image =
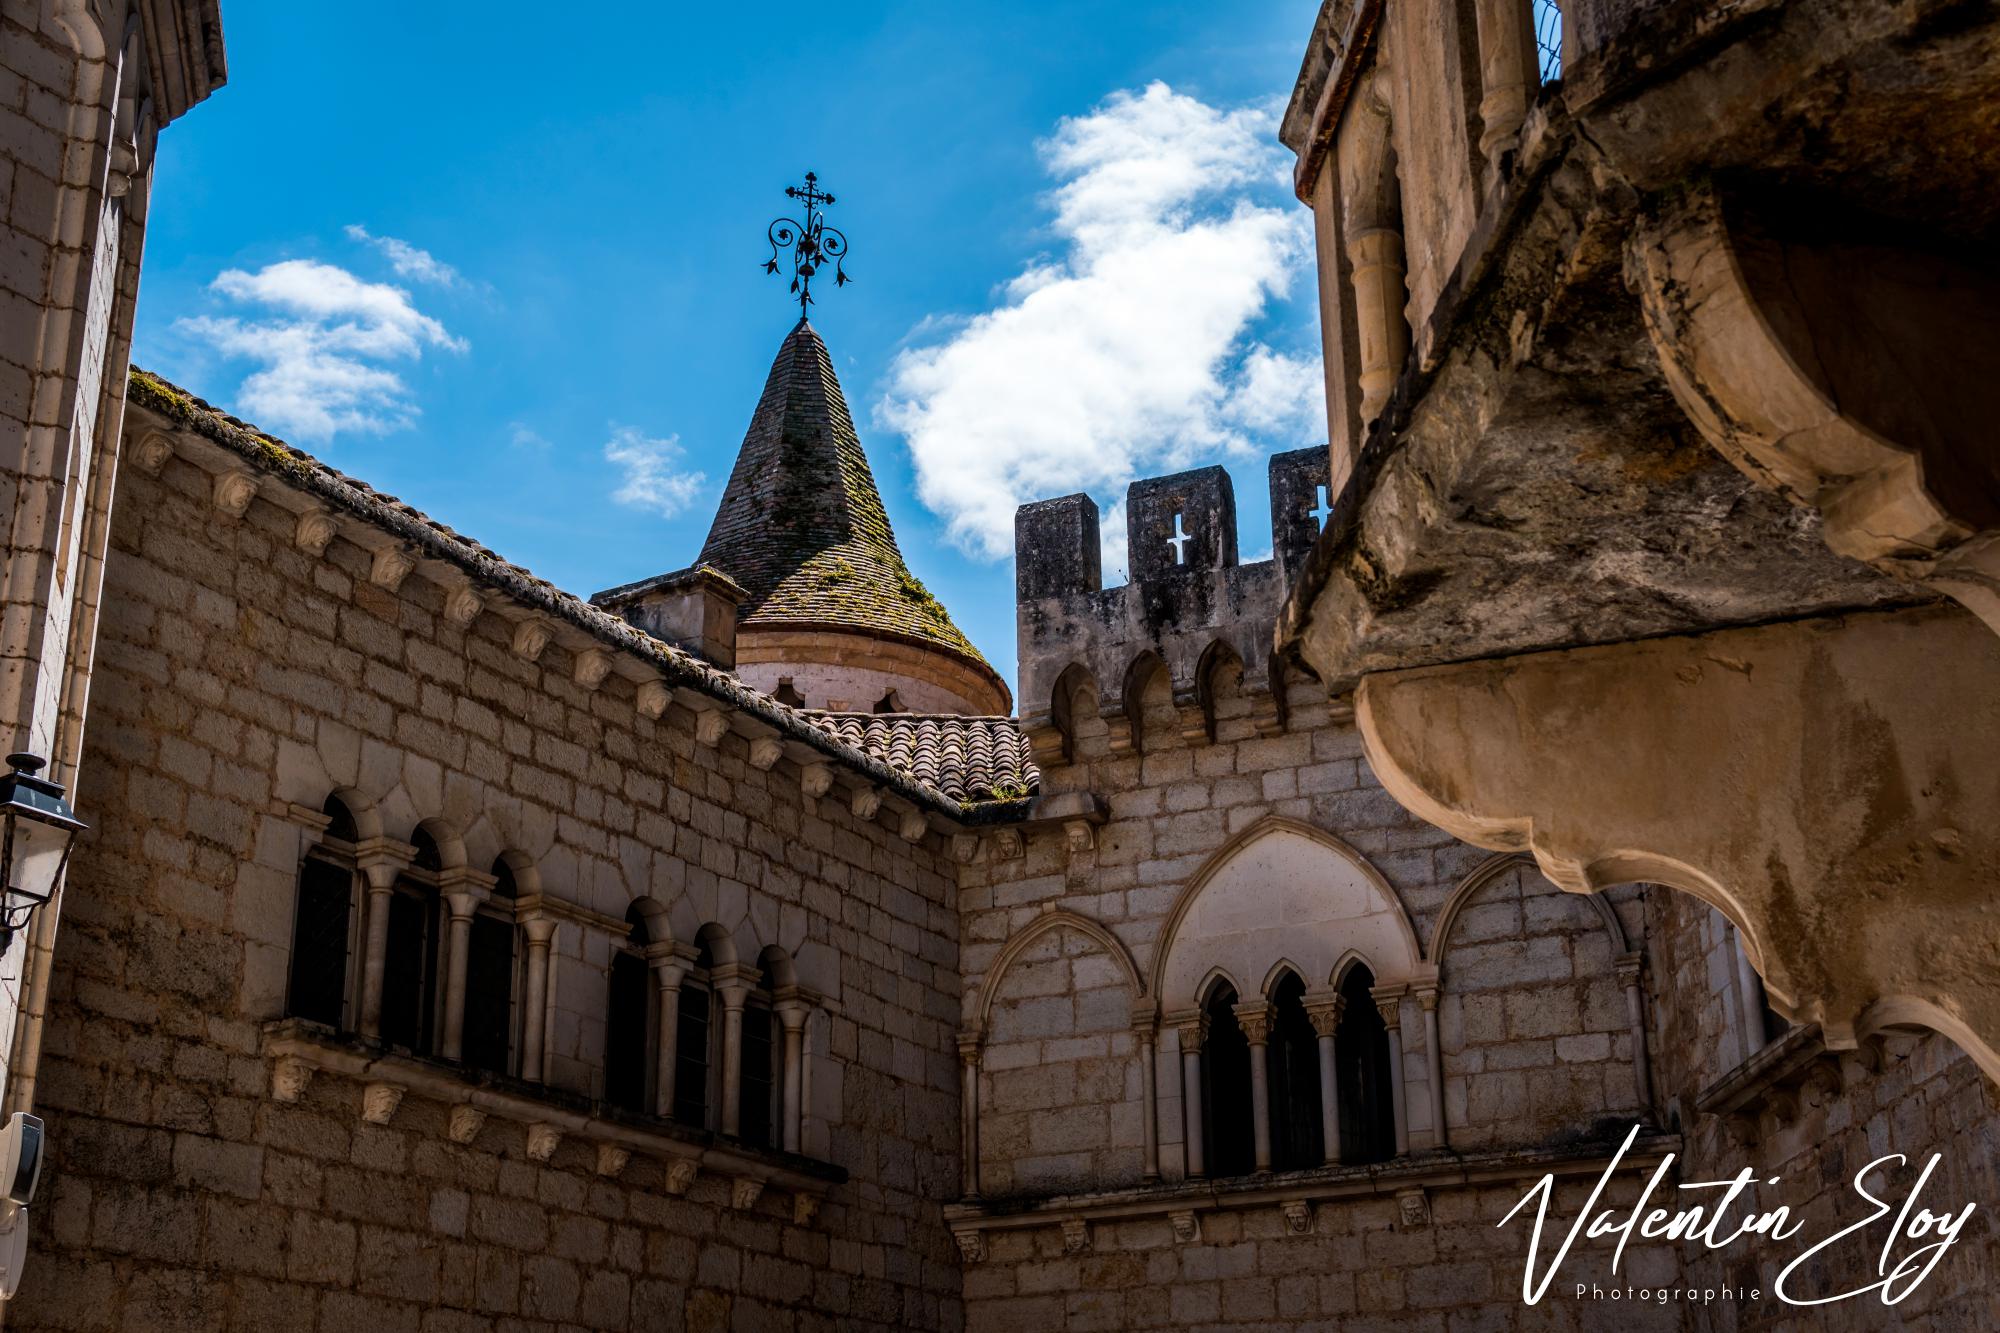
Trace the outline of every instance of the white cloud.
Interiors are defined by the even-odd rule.
[[[551,442],[537,430],[523,422],[509,422],[509,444],[516,449],[529,452],[545,452],[551,448]]]
[[[448,287],[459,285],[462,279],[454,267],[437,259],[427,251],[395,237],[373,235],[361,224],[348,224],[344,230],[350,239],[371,245],[387,258],[398,276]]]
[[[366,281],[337,266],[303,258],[275,263],[256,271],[224,270],[210,287],[239,305],[262,308],[259,314],[191,317],[178,321],[175,327],[226,354],[262,364],[241,383],[236,396],[239,409],[263,428],[303,440],[323,440],[342,430],[380,432],[407,426],[418,414],[400,374],[380,363],[419,359],[426,347],[464,353],[468,345],[415,307],[408,292],[398,287]]]
[[[651,438],[634,428],[614,425],[612,439],[604,446],[604,457],[620,469],[624,480],[611,497],[617,503],[651,510],[666,518],[682,512],[697,497],[706,478],[703,472],[681,470],[678,466],[686,456],[676,437]]]
[[[1274,351],[1251,336],[1272,302],[1283,297],[1309,255],[1309,218],[1289,198],[1271,112],[1264,107],[1221,110],[1155,82],[1139,93],[1120,92],[1086,115],[1064,120],[1041,150],[1056,187],[1050,197],[1061,254],[1037,259],[1004,287],[997,307],[955,325],[929,324],[896,360],[876,417],[909,440],[922,501],[946,520],[949,537],[972,553],[996,557],[1011,554],[1013,511],[1020,502],[1081,490],[1118,495],[1132,478],[1187,467],[1199,459],[1297,446],[1321,435],[1322,392],[1315,364]],[[1106,513],[1107,560],[1123,542]]]

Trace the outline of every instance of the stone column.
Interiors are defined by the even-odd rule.
[[[1378,418],[1399,376],[1408,353],[1409,332],[1404,313],[1407,300],[1405,250],[1401,231],[1383,227],[1359,232],[1348,238],[1348,252],[1354,289],[1360,365],[1358,384],[1362,392],[1361,416],[1364,423]]]
[[[962,1172],[962,1195],[969,1200],[979,1198],[979,1073],[983,1033],[976,1029],[969,1029],[958,1033],[958,1047],[961,1064]]]
[[[1150,1001],[1134,1002],[1133,1011],[1133,1028],[1141,1059],[1143,1087],[1143,1115],[1144,1159],[1142,1179],[1144,1183],[1156,1183],[1161,1179],[1160,1164],[1156,1051],[1157,1029],[1155,1009]]]
[[[1339,1097],[1335,1039],[1344,1009],[1344,998],[1337,993],[1327,997],[1306,999],[1305,1007],[1318,1039],[1319,1082],[1321,1099],[1324,1160],[1327,1165],[1339,1165],[1340,1159]]]
[[[520,922],[527,948],[523,1004],[521,1078],[531,1082],[544,1081],[545,1036],[550,944],[558,922],[553,917],[535,916]]]
[[[801,1052],[800,1101],[800,1139],[802,1152],[809,1152],[811,1143],[810,1126],[813,1115],[813,1056],[811,1046],[811,1035],[817,1006],[816,1002],[808,1008],[802,1033]]]
[[[1436,1009],[1440,993],[1434,984],[1417,987],[1416,994],[1422,1007],[1428,1071],[1428,1096],[1432,1125],[1432,1148],[1442,1150],[1447,1146],[1447,1134],[1444,1116],[1444,1102],[1441,1047]]]
[[[1527,0],[1476,0],[1475,9],[1483,94],[1479,110],[1481,122],[1480,149],[1490,168],[1497,169],[1500,157],[1517,146],[1520,129],[1539,84],[1539,69],[1533,29],[1532,4]],[[1565,37],[1571,25],[1564,21]]]
[[[1371,992],[1387,1030],[1393,1118],[1397,1156],[1405,1155],[1409,1152],[1403,1061],[1403,1051],[1400,1027],[1400,1004],[1408,986],[1395,985],[1373,988]]]
[[[779,989],[774,998],[774,1011],[782,1023],[784,1037],[782,1071],[782,1122],[780,1142],[785,1151],[795,1153],[801,1150],[801,1074],[803,1066],[803,1042],[804,1026],[809,1010],[796,985]]]
[[[1202,1112],[1202,1050],[1207,1033],[1207,1015],[1198,1010],[1169,1015],[1168,1021],[1179,1033],[1183,1082],[1183,1135],[1187,1178],[1193,1180],[1205,1178]]]
[[[1257,1000],[1237,1004],[1232,1008],[1249,1045],[1255,1170],[1265,1173],[1271,1169],[1272,1159],[1268,1078],[1268,1040],[1271,1022],[1271,1009],[1267,1001]]]
[[[721,1083],[721,1133],[735,1137],[740,1132],[743,1010],[748,997],[758,977],[758,969],[742,964],[732,964],[713,969],[710,974],[723,1006],[723,1023]]]
[[[661,1118],[672,1117],[676,1086],[679,989],[686,975],[688,960],[682,953],[684,947],[669,941],[659,941],[648,946],[646,954],[657,988],[658,1026],[656,1042],[657,1073],[654,1092],[655,1114]]]
[[[414,849],[385,837],[365,841],[357,850],[357,867],[366,879],[366,892],[358,1028],[363,1037],[375,1038],[380,1036],[386,968],[389,901],[397,877],[414,856]]]
[[[443,1029],[440,1051],[444,1059],[454,1061],[462,1058],[469,952],[472,922],[482,895],[471,889],[455,888],[442,895],[449,917],[445,979],[445,997]]]
[[[1624,989],[1630,1027],[1636,1092],[1639,1106],[1650,1115],[1652,1104],[1648,1044],[1641,982],[1644,956],[1642,952],[1635,951],[1620,956],[1616,961],[1617,973]]]

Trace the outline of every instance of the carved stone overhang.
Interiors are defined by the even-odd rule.
[[[1628,20],[1607,55],[1584,55],[1529,115],[1508,172],[1493,184],[1438,302],[1413,332],[1414,353],[1292,594],[1279,634],[1337,693],[1364,673],[1649,637],[1968,594],[1965,583],[1993,589],[1994,550],[1970,544],[1989,510],[1947,498],[1953,478],[1975,475],[1971,493],[1993,502],[1992,454],[1983,434],[1994,377],[1971,370],[1993,339],[1989,319],[1960,337],[1963,319],[1941,317],[1906,348],[1940,347],[1931,367],[1909,371],[1926,398],[1918,428],[1873,418],[1875,460],[1834,457],[1826,481],[1858,518],[1781,493],[1713,445],[1662,362],[1661,340],[1683,336],[1649,317],[1640,294],[1679,271],[1644,261],[1676,199],[1711,175],[1810,216],[1873,216],[1878,245],[1913,257],[1950,245],[1989,255],[2000,226],[2000,129],[1985,109],[2000,101],[2000,14],[1986,7],[1795,1],[1714,7],[1664,3]],[[1879,264],[1862,301],[1813,299],[1816,318],[1850,308],[1878,342],[1898,346],[1909,323],[1888,321],[1901,279]],[[1921,455],[1930,499],[1950,522],[1902,522],[1920,509],[1893,494]],[[1792,380],[1862,402],[1829,359],[1788,368]],[[1726,392],[1715,395],[1732,427],[1796,431],[1799,413],[1753,421]],[[1843,553],[1866,545],[1834,534],[1847,526],[1903,552],[1870,565]],[[1802,346],[1783,328],[1765,330],[1761,367]],[[1939,469],[1931,443],[1955,430],[1955,469]],[[1892,564],[1893,559],[1934,560],[1960,552],[1943,574]],[[1934,303],[1940,312],[1978,304],[1969,288]],[[1898,527],[1884,533],[1868,526],[1886,514]],[[1688,329],[1726,352],[1731,342]],[[1925,19],[1950,7],[1954,22]]]
[[[1265,1209],[1290,1212],[1288,1228],[1295,1235],[1309,1231],[1312,1205],[1362,1198],[1399,1198],[1462,1187],[1537,1181],[1544,1176],[1600,1176],[1618,1150],[1615,1142],[1595,1141],[1549,1148],[1425,1154],[1365,1166],[1337,1167],[1029,1198],[964,1201],[945,1205],[943,1216],[969,1258],[966,1239],[991,1231],[1060,1226],[1068,1238],[1080,1227],[1116,1220],[1158,1217],[1170,1220],[1175,1237],[1190,1240],[1198,1236],[1200,1213]],[[1621,1172],[1655,1167],[1668,1153],[1680,1154],[1683,1140],[1675,1133],[1641,1133],[1620,1161]]]
[[[618,1175],[633,1155],[657,1158],[666,1164],[669,1193],[685,1193],[697,1175],[708,1174],[730,1181],[733,1195],[743,1197],[745,1181],[818,1198],[847,1181],[848,1173],[841,1166],[792,1153],[757,1148],[660,1118],[627,1112],[576,1094],[398,1052],[300,1020],[282,1020],[265,1026],[262,1051],[272,1066],[272,1096],[281,1101],[298,1101],[317,1078],[334,1077],[362,1085],[362,1117],[386,1125],[413,1096],[450,1107],[441,1128],[452,1141],[469,1145],[497,1121],[517,1126],[530,1156],[547,1163],[569,1139],[591,1145],[591,1168],[603,1175]]]
[[[1842,1092],[1851,1078],[1878,1072],[1882,1062],[1881,1038],[1871,1036],[1850,1054],[1830,1051],[1817,1024],[1795,1025],[1695,1095],[1695,1110],[1701,1114],[1722,1117],[1730,1135],[1740,1143],[1750,1143],[1797,1122],[1804,1111],[1825,1105]]]
[[[1959,1043],[1992,1078],[2000,1074],[2000,914],[1991,909],[2000,859],[2000,639],[1969,613],[1950,603],[1367,676],[1357,692],[1357,713],[1370,765],[1387,790],[1411,812],[1475,846],[1533,853],[1544,876],[1575,893],[1641,879],[1691,892],[1733,920],[1776,1009],[1794,1022],[1819,1024],[1829,1049],[1852,1049],[1869,1033],[1901,1024],[1934,1028]]]

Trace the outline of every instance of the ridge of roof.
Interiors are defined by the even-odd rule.
[[[956,654],[999,677],[904,560],[825,343],[803,317],[780,344],[698,560],[724,571],[747,591],[738,626],[749,628],[806,625],[888,634]]]
[[[330,467],[317,458],[226,413],[176,385],[135,365],[130,368],[128,396],[143,408],[203,437],[253,467],[465,573],[469,579],[642,660],[659,672],[667,685],[686,687],[758,719],[788,739],[801,742],[914,803],[967,826],[1011,823],[1025,817],[1032,802],[1027,795],[971,801],[960,799],[844,739],[804,711],[785,704],[680,648],[653,637],[502,557],[402,501]]]

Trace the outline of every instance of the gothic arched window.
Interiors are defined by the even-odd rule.
[[[613,1105],[639,1113],[649,1109],[647,1068],[653,1007],[653,988],[644,952],[650,940],[644,915],[635,901],[625,915],[631,928],[622,946],[613,954],[608,986],[605,1049],[605,1099]]]
[[[387,900],[388,917],[380,1036],[384,1042],[427,1054],[434,1048],[438,1025],[438,997],[437,976],[440,954],[441,905],[437,885],[441,862],[438,845],[428,832],[420,828],[411,837],[416,856],[397,880]]]
[[[340,1029],[349,1026],[349,960],[354,952],[359,913],[353,846],[359,837],[351,811],[336,797],[329,797],[322,810],[330,823],[301,863],[297,894],[287,1001],[287,1014]]]
[[[707,940],[699,940],[696,959],[680,986],[676,1034],[673,1118],[685,1124],[706,1128],[714,1099],[710,1094],[710,1078],[715,1063],[711,1057],[711,1036],[715,999],[709,976],[715,964]]]
[[[503,1074],[509,1072],[516,966],[514,906],[517,890],[512,870],[504,858],[493,863],[492,871],[495,881],[490,900],[474,915],[471,925],[467,963],[462,1058],[466,1066]]]
[[[1340,987],[1345,1002],[1335,1040],[1340,1117],[1341,1159],[1346,1166],[1386,1160],[1395,1156],[1396,1144],[1389,1044],[1391,1038],[1371,993],[1375,978],[1365,966],[1357,964],[1349,970]]]
[[[1227,981],[1216,980],[1204,1005],[1209,1026],[1202,1056],[1205,1112],[1207,1174],[1217,1178],[1251,1173],[1255,1165],[1255,1157],[1249,1044],[1234,1011],[1239,995]]]
[[[1305,985],[1296,973],[1286,970],[1271,992],[1271,1022],[1267,1060],[1272,1165],[1275,1170],[1296,1170],[1322,1166],[1325,1161],[1322,1120],[1318,1038],[1303,1004]]]

